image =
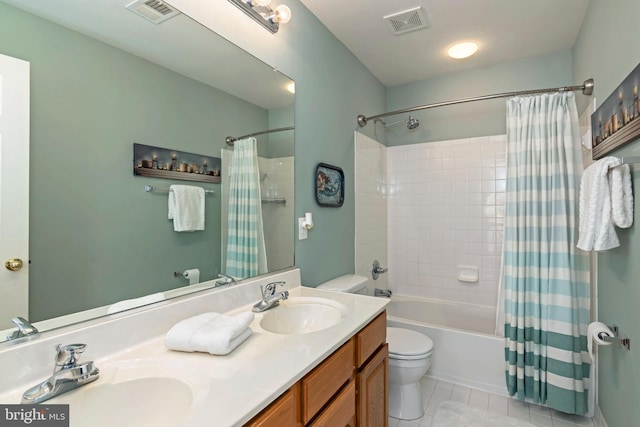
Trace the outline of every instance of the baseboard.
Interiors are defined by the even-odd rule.
[[[608,427],[608,426],[604,417],[598,405],[596,405],[595,410],[594,418],[593,419],[596,427]]]

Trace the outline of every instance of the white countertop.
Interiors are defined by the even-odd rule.
[[[386,308],[389,299],[340,293],[298,286],[289,289],[290,297],[318,297],[332,299],[345,305],[349,311],[340,323],[323,330],[304,334],[282,335],[267,332],[260,327],[260,321],[264,313],[257,313],[250,326],[253,331],[253,335],[227,356],[216,356],[205,353],[187,353],[168,350],[164,344],[164,333],[151,337],[138,345],[127,347],[125,351],[101,358],[93,359],[107,381],[110,367],[125,364],[148,364],[151,369],[162,367],[179,372],[180,378],[198,390],[193,409],[182,426],[239,426],[249,420],[310,371]],[[1,403],[17,403],[19,396],[15,390],[0,397]],[[252,310],[252,303],[230,310],[229,314]],[[71,393],[82,393],[83,389],[100,384],[101,378],[93,383],[80,388]],[[55,403],[65,403],[63,394]],[[74,427],[72,406],[70,420]]]

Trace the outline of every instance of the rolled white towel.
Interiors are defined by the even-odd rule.
[[[172,350],[191,352],[206,352],[216,355],[226,355],[251,336],[252,331],[248,326],[253,320],[254,316],[253,312],[243,312],[231,317],[218,313],[212,312],[198,315],[179,322],[170,329],[165,338],[165,345]]]
[[[630,169],[628,164],[624,164],[614,168],[609,171],[609,181],[611,194],[612,214],[612,221],[614,225],[620,228],[629,228],[633,223],[633,194],[631,186],[631,178]]]

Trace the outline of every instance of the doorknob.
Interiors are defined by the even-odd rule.
[[[13,271],[18,271],[22,268],[23,264],[22,260],[18,258],[11,258],[5,262],[5,266],[8,270]]]

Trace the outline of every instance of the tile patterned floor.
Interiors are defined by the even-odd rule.
[[[425,414],[422,418],[409,421],[389,418],[389,427],[431,427],[432,419],[438,405],[445,400],[453,400],[493,412],[506,415],[526,421],[536,426],[545,427],[595,427],[593,420],[589,418],[564,414],[538,405],[521,402],[513,399],[464,386],[430,378],[426,376],[421,381]]]

